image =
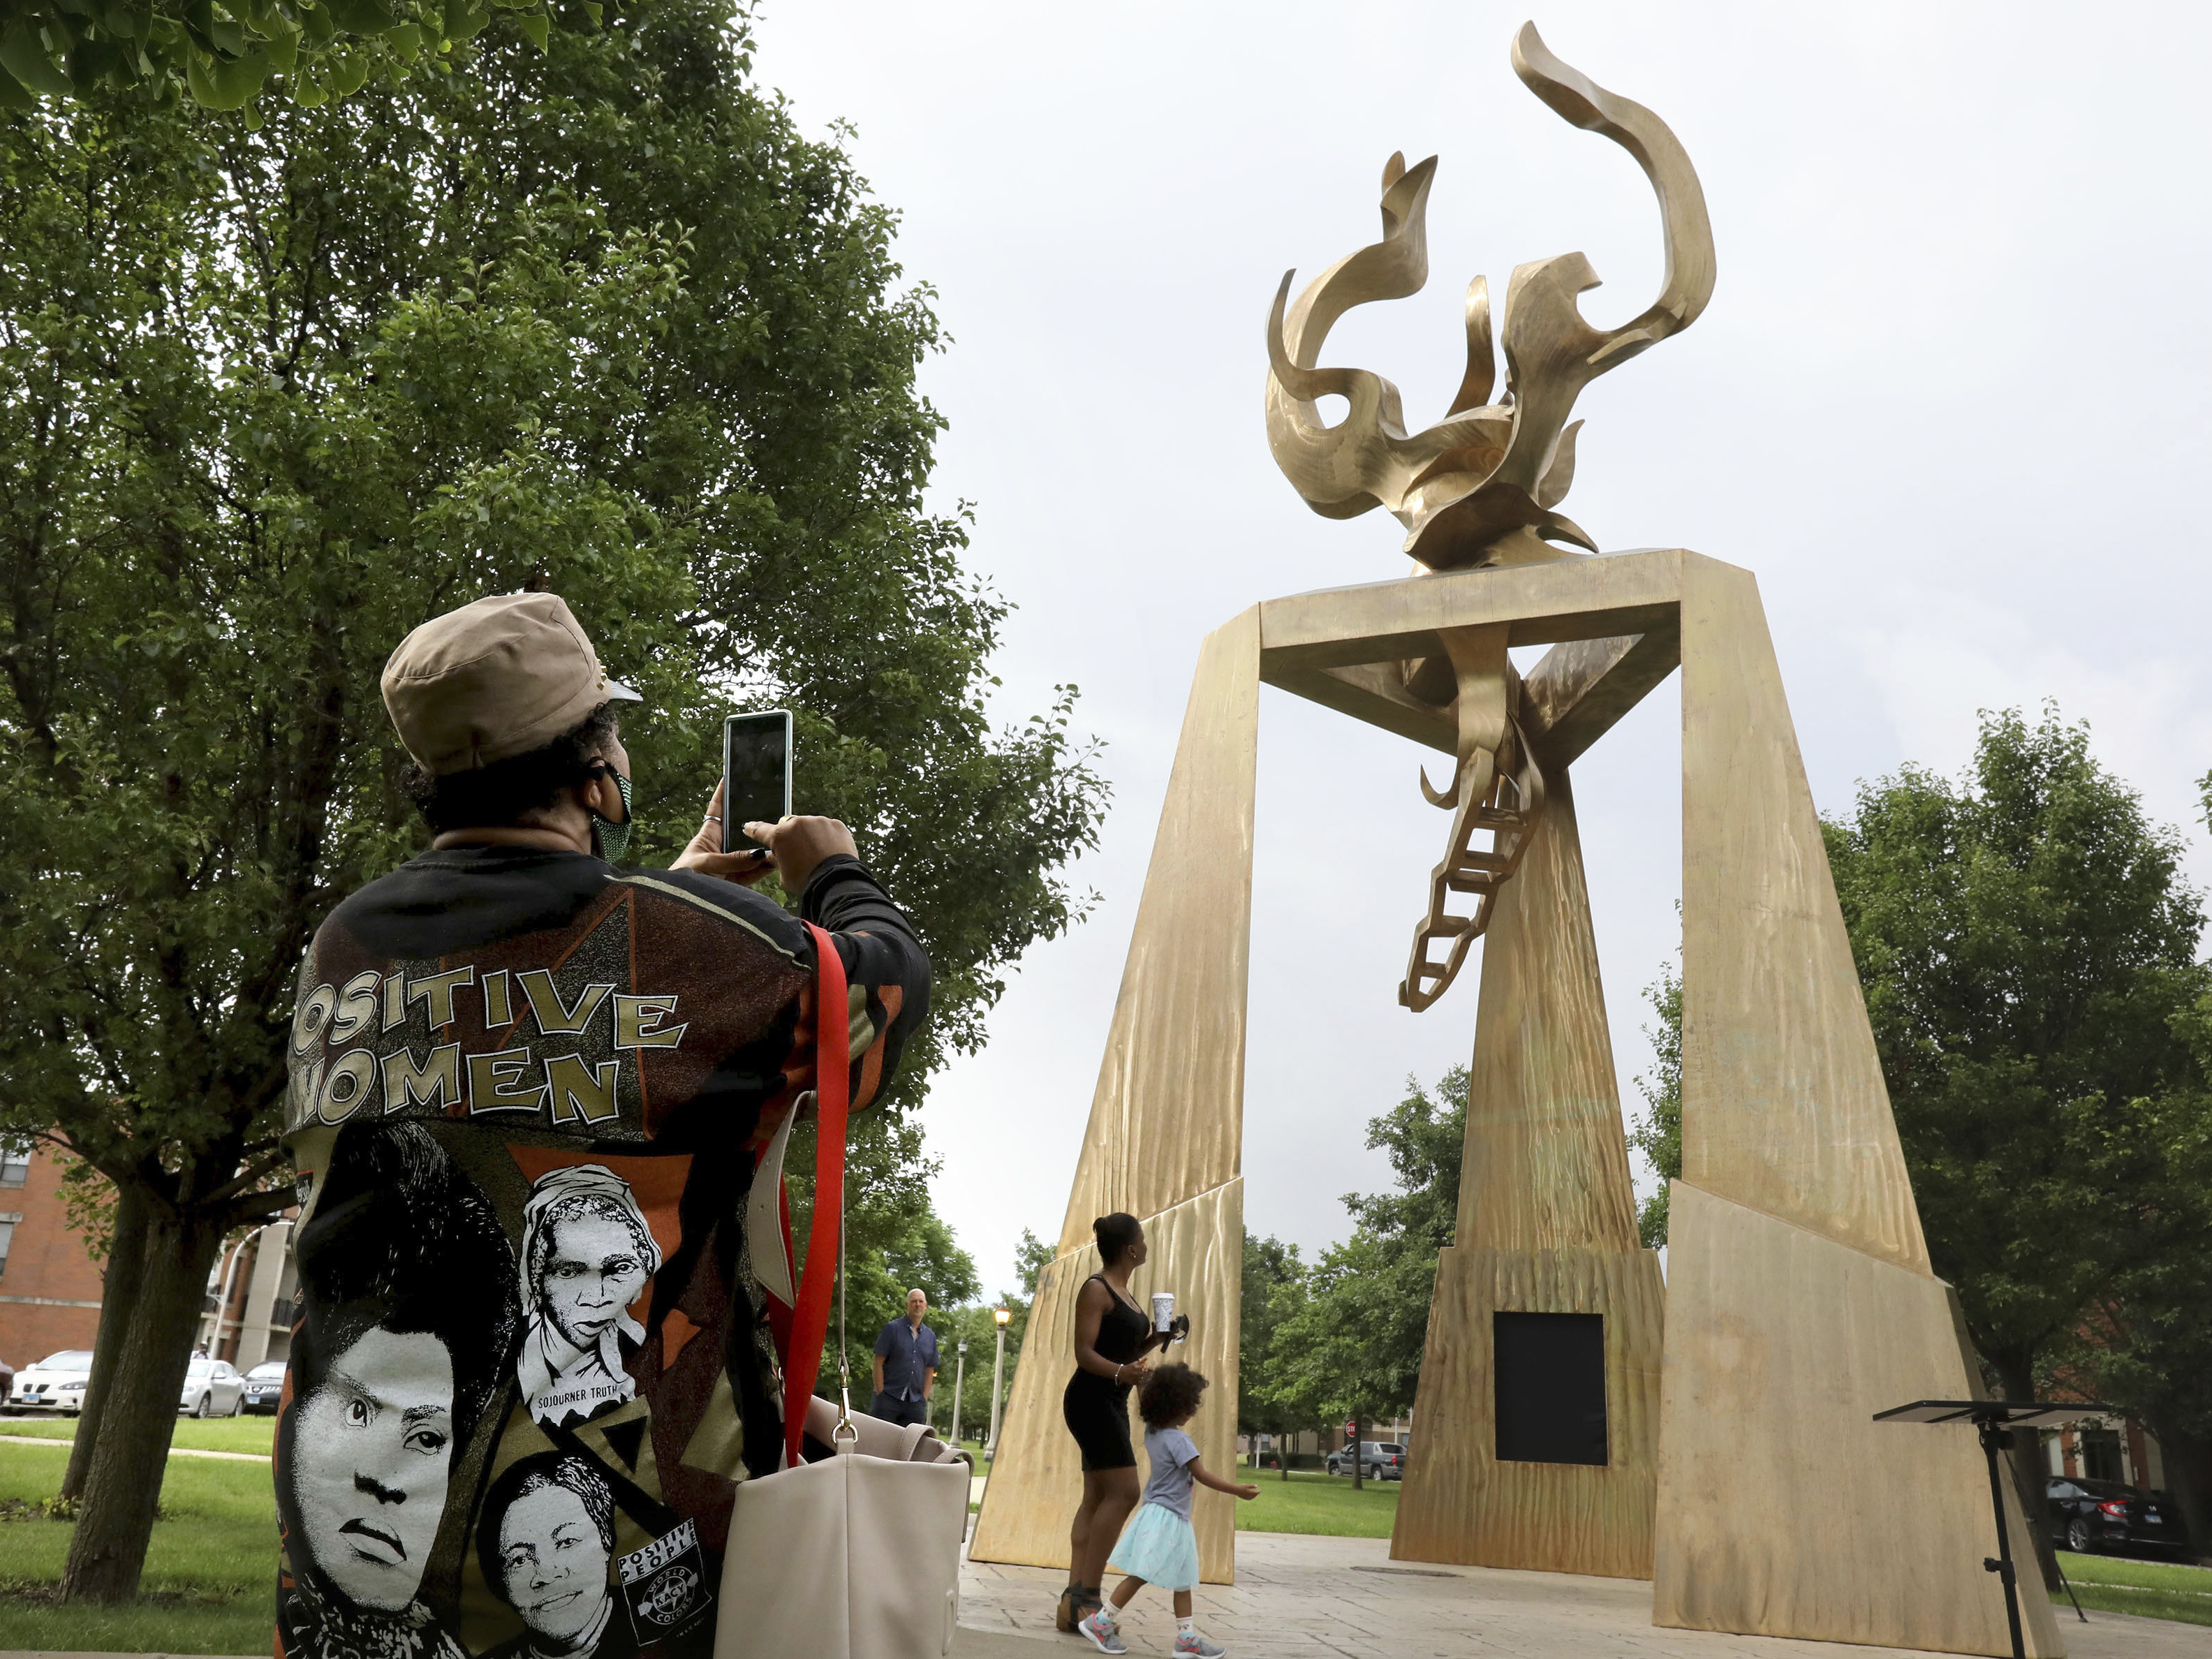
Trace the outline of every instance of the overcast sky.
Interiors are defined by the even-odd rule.
[[[1954,771],[1970,757],[1978,709],[2054,701],[2190,845],[2192,879],[2212,875],[2192,781],[2212,766],[2202,456],[2208,434],[2207,11],[2175,6],[1666,4],[1554,3],[1534,17],[1558,56],[1667,119],[1698,167],[1715,227],[1720,280],[1700,321],[1589,389],[1570,514],[1606,549],[1682,545],[1757,572],[1817,803],[1828,812],[1907,760]],[[922,376],[946,419],[936,494],[975,503],[972,564],[1013,602],[1000,713],[1022,717],[1071,680],[1115,793],[1100,850],[1076,874],[1101,900],[1084,927],[1029,955],[992,1020],[989,1049],[942,1077],[927,1109],[941,1208],[995,1288],[1024,1228],[1060,1227],[1200,636],[1258,599],[1404,574],[1395,520],[1315,517],[1273,466],[1261,423],[1264,317],[1284,270],[1307,276],[1376,236],[1379,171],[1391,151],[1442,157],[1428,211],[1431,279],[1418,297],[1353,312],[1333,331],[1325,358],[1394,380],[1415,428],[1440,419],[1461,374],[1460,296],[1484,272],[1498,302],[1515,264],[1581,249],[1606,283],[1583,306],[1600,327],[1638,313],[1657,292],[1662,254],[1653,196],[1629,156],[1537,103],[1510,70],[1520,4],[1002,5],[769,0],[757,64],[811,135],[846,122],[859,168],[904,218],[898,251],[910,278],[933,284],[954,344]],[[1468,1054],[1479,969],[1419,1017],[1395,1006],[1406,949],[1449,819],[1420,801],[1410,743],[1264,690],[1244,1155],[1248,1225],[1316,1250],[1349,1230],[1340,1194],[1388,1184],[1365,1121]],[[1674,679],[1575,768],[1623,1100],[1649,1060],[1640,995],[1679,939],[1679,679]]]

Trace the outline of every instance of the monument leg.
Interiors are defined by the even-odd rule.
[[[1933,1273],[1758,592],[1750,573],[1688,554],[1682,558],[1684,881],[1683,1175],[1672,1189],[1654,1619],[1664,1626],[1995,1655],[2010,1652],[2002,1597],[1981,1566],[1989,1526],[1978,1453],[1966,1437],[1910,1437],[1870,1419],[1900,1401],[1981,1393],[1945,1286]],[[2064,1652],[2041,1584],[2021,1585],[2031,1654]]]
[[[1564,769],[1547,771],[1547,804],[1517,876],[1500,890],[1485,945],[1455,1247],[1441,1252],[1415,1412],[1416,1428],[1392,1541],[1394,1559],[1646,1578],[1650,1577],[1664,1293],[1655,1254],[1640,1249],[1571,781]],[[1534,1458],[1501,1434],[1497,1408],[1502,1381],[1495,1341],[1499,1314],[1598,1317],[1600,1340],[1580,1361],[1601,1367],[1601,1417],[1580,1462]],[[1537,1330],[1506,1322],[1524,1340]]]
[[[1000,1440],[969,1553],[974,1560],[1066,1567],[1070,1524],[1082,1491],[1079,1455],[1060,1417],[1061,1392],[1073,1371],[1073,1301],[1082,1281],[1098,1268],[1091,1221],[1116,1210],[1136,1215],[1146,1227],[1150,1256],[1129,1285],[1140,1304],[1155,1290],[1174,1291],[1193,1322],[1188,1341],[1167,1357],[1194,1365],[1211,1382],[1192,1434],[1210,1468],[1234,1469],[1243,1250],[1241,1132],[1258,693],[1259,614],[1256,606],[1208,635],[1200,653],[1057,1253],[1041,1276]],[[1193,1511],[1204,1582],[1234,1582],[1233,1500],[1202,1492]]]

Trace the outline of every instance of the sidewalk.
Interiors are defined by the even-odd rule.
[[[1202,1587],[1194,1594],[1200,1624],[1237,1659],[1916,1659],[1908,1650],[1657,1629],[1650,1625],[1650,1586],[1632,1581],[1390,1563],[1386,1540],[1240,1532],[1236,1587]],[[1054,1650],[1073,1659],[1092,1651],[1085,1643],[1052,1630],[1053,1609],[1064,1574],[1041,1569],[963,1564],[961,1626],[951,1649],[952,1659],[1044,1659]],[[2212,1659],[2212,1628],[2093,1612],[2084,1626],[2069,1610],[2060,1623],[2072,1659]],[[1170,1652],[1175,1627],[1166,1595],[1148,1589],[1133,1604],[1122,1624],[1133,1656]],[[173,1656],[0,1652],[0,1659],[173,1659]]]
[[[1910,1659],[1907,1650],[1660,1629],[1650,1625],[1650,1586],[1635,1581],[1390,1562],[1388,1540],[1239,1532],[1235,1587],[1201,1586],[1194,1595],[1200,1626],[1240,1659]],[[1070,1656],[1091,1651],[1087,1644],[1053,1631],[1052,1618],[1064,1572],[969,1562],[962,1574],[962,1638],[954,1644],[955,1659],[1030,1659],[1039,1642],[1055,1643]],[[2093,1612],[2085,1626],[2067,1608],[2060,1626],[2071,1659],[2212,1659],[2212,1628]],[[1121,1625],[1133,1655],[1169,1653],[1176,1630],[1166,1594],[1141,1591]]]

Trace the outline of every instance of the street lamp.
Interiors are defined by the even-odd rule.
[[[953,1395],[951,1427],[951,1443],[956,1449],[960,1443],[960,1420],[964,1379],[964,1359],[967,1346],[965,1340],[961,1338],[957,1343],[956,1382]]]
[[[994,1459],[1000,1422],[1000,1400],[1006,1337],[1011,1317],[1010,1310],[1002,1307],[994,1310],[993,1316],[996,1329],[996,1353],[994,1361],[988,1443],[986,1448],[986,1460]]]

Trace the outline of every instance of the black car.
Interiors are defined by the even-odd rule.
[[[256,1366],[246,1374],[240,1403],[243,1412],[253,1413],[276,1413],[280,1404],[286,1366],[283,1361],[272,1361]]]
[[[2079,1553],[2106,1551],[2125,1545],[2185,1553],[2189,1543],[2180,1513],[2165,1496],[2113,1482],[2070,1477],[2051,1477],[2046,1485],[2048,1511],[2055,1545]]]

